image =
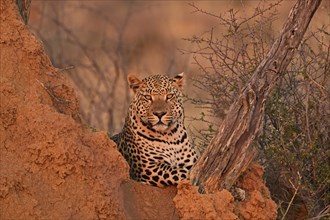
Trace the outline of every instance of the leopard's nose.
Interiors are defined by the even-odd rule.
[[[160,111],[155,111],[152,113],[160,119],[162,118],[162,115],[163,117],[166,113],[167,112]]]

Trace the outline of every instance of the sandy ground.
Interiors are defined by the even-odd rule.
[[[130,180],[128,176],[128,166],[104,131],[96,132],[81,122],[79,115],[79,104],[73,89],[68,83],[63,72],[54,68],[45,53],[42,42],[30,32],[28,27],[23,24],[13,0],[1,0],[0,41],[1,68],[0,77],[1,104],[0,115],[0,219],[165,219],[276,219],[276,204],[271,200],[269,192],[262,180],[263,168],[255,163],[240,179],[239,186],[246,190],[247,195],[244,201],[236,202],[230,192],[223,190],[215,194],[201,195],[187,180],[176,187],[170,187],[163,189],[144,185]]]

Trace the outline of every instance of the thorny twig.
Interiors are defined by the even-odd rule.
[[[298,173],[298,185],[296,186],[293,184],[291,180],[289,180],[290,183],[293,189],[295,190],[293,195],[284,214],[283,215],[281,220],[284,220],[286,215],[288,212],[298,192],[301,182],[301,176],[299,172]]]
[[[75,68],[75,66],[71,65],[72,66],[68,66],[63,68],[58,68],[57,67],[56,72],[60,72],[70,70]]]
[[[309,220],[319,220],[324,218],[325,217],[330,217],[330,205],[327,205],[321,212],[317,214],[317,216],[310,218],[306,219]]]

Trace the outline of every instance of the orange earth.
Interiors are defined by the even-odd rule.
[[[240,179],[239,186],[246,190],[247,195],[244,201],[236,202],[230,192],[223,190],[214,194],[199,194],[196,188],[187,181],[175,186],[162,189],[141,184],[129,179],[128,166],[105,131],[95,132],[81,122],[79,114],[79,103],[73,89],[68,83],[64,73],[54,68],[46,54],[42,42],[24,25],[13,0],[1,0],[0,42],[1,66],[0,148],[0,219],[100,219],[266,219],[276,219],[277,208],[262,180],[263,168],[255,163]]]

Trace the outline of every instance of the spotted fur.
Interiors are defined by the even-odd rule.
[[[192,167],[196,160],[197,156],[189,141],[188,134],[184,126],[184,120],[183,97],[181,89],[183,84],[183,73],[173,78],[163,75],[154,75],[146,78],[141,81],[136,77],[132,75],[128,75],[128,82],[135,95],[129,107],[128,112],[123,129],[120,133],[110,138],[116,142],[119,151],[125,158],[130,166],[130,176],[134,179],[152,185],[162,187],[166,185],[170,185],[177,184],[180,180],[188,178],[190,168]]]

